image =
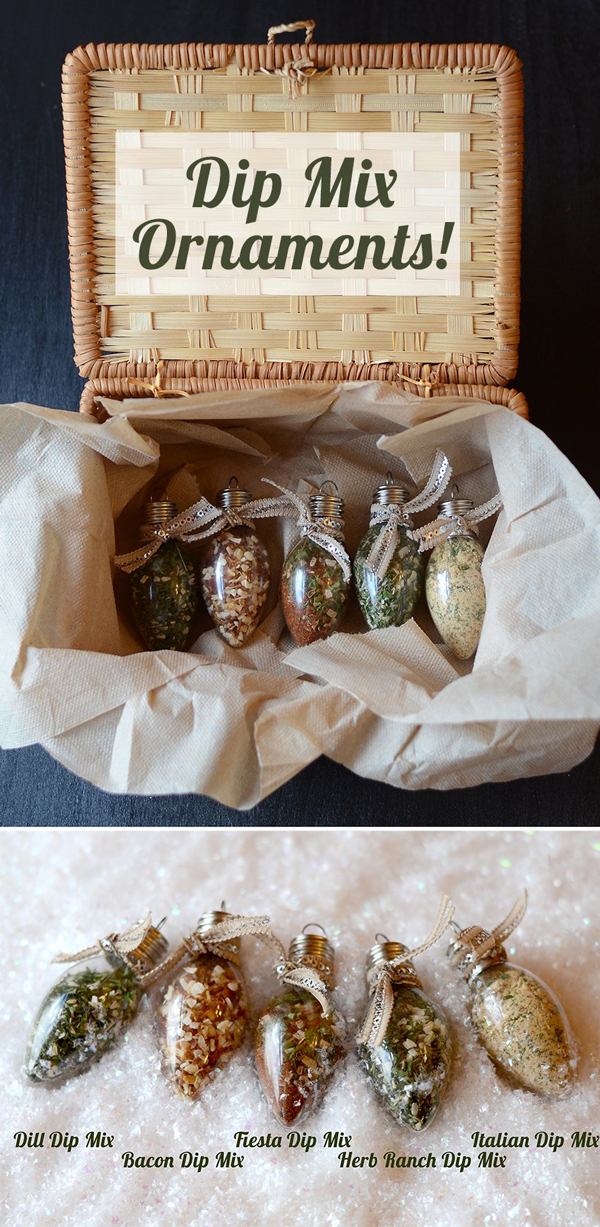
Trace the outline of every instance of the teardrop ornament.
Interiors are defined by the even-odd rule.
[[[452,1068],[452,1037],[444,1015],[425,992],[411,959],[436,942],[447,928],[454,910],[448,897],[442,894],[436,920],[428,938],[412,950],[379,934],[367,957],[366,978],[370,993],[370,1001],[358,1038],[358,1056],[377,1093],[395,1120],[415,1131],[422,1131],[431,1123],[446,1092]]]
[[[133,1020],[144,990],[140,977],[149,972],[166,954],[167,944],[159,929],[150,925],[138,946],[127,953],[127,962],[118,956],[118,942],[112,941],[105,951],[98,945],[96,954],[92,950],[84,960],[85,966],[65,972],[44,998],[33,1023],[27,1048],[24,1069],[26,1076],[34,1082],[45,1083],[59,1081],[82,1071],[99,1059]]]
[[[481,568],[484,552],[479,542],[468,536],[452,537],[435,547],[428,562],[425,583],[427,603],[434,623],[443,640],[457,658],[467,660],[473,656],[479,643],[486,609],[486,597]]]
[[[452,1069],[452,1044],[448,1025],[442,1013],[420,987],[400,984],[394,987],[392,1011],[385,1037],[380,1047],[375,1048],[359,1045],[359,1059],[388,1110],[397,1121],[416,1131],[426,1129],[433,1119],[444,1096]]]
[[[226,1064],[244,1039],[247,1011],[245,991],[240,971],[231,961],[215,955],[205,954],[189,958],[161,992],[161,1000],[157,1010],[157,1023],[163,1070],[174,1090],[191,1100],[198,1095],[207,1079]]]
[[[403,510],[407,497],[407,490],[388,473],[385,483],[374,489],[370,526],[361,541],[354,559],[353,567],[357,593],[363,615],[370,629],[376,629],[401,625],[410,618],[422,592],[425,568],[425,562],[416,542],[407,534],[413,523]]]
[[[343,500],[338,494],[325,491],[324,486],[335,483],[324,482],[319,493],[309,497],[311,522],[317,536],[328,538],[335,553],[306,533],[288,555],[284,563],[281,579],[281,603],[288,628],[296,644],[301,647],[328,637],[337,630],[346,611],[350,595],[351,570],[344,546]],[[344,556],[347,574],[336,556]]]
[[[551,989],[532,972],[509,962],[502,941],[517,925],[525,912],[526,896],[525,903],[514,908],[508,919],[490,933],[477,924],[461,931],[449,948],[448,956],[467,981],[472,993],[470,1008],[471,1021],[478,1039],[498,1069],[514,1086],[545,1096],[561,1099],[570,1094],[575,1082],[577,1059],[574,1041],[565,1013]]]
[[[285,1127],[295,1125],[317,1107],[338,1063],[345,1055],[345,1022],[328,999],[325,1012],[318,999],[307,989],[291,985],[271,1000],[259,1019],[255,1039],[255,1056],[258,1075],[267,1100],[277,1120]],[[318,934],[302,934],[292,942],[289,953],[290,965],[309,975],[316,973],[325,992],[332,985],[333,967],[333,949],[327,939]],[[285,983],[285,969],[281,977]]]
[[[252,523],[224,527],[203,545],[200,573],[202,592],[207,609],[221,637],[233,648],[242,647],[260,624],[269,590],[270,568],[267,550]],[[223,509],[241,513],[245,504],[251,501],[251,493],[238,487],[237,479],[232,478],[228,487],[218,493],[216,502]]]
[[[136,626],[147,648],[151,650],[183,650],[187,645],[199,602],[198,584],[194,564],[177,540],[167,540],[162,542],[157,551],[131,573],[129,578],[131,607]],[[165,497],[145,503],[142,527],[149,531],[159,529],[178,514],[176,504]]]

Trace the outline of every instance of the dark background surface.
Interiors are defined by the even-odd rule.
[[[317,22],[317,42],[495,42],[513,45],[523,62],[526,100],[522,280],[522,334],[517,385],[528,397],[531,415],[598,490],[598,297],[600,192],[597,66],[600,62],[600,6],[596,0],[486,0],[308,4],[240,2],[166,4],[164,0],[11,1],[4,14],[2,75],[0,80],[2,161],[0,212],[0,401],[18,400],[77,410],[82,383],[72,359],[59,75],[65,54],[86,42],[265,42],[267,26],[311,15]],[[586,824],[599,818],[600,749],[571,774],[445,793],[407,793],[361,779],[327,760],[320,760],[252,811],[240,814],[203,797],[151,798],[108,796],[70,774],[37,746],[0,755],[0,817],[5,824],[340,824]]]

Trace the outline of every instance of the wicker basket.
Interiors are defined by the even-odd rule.
[[[81,401],[82,412],[97,414],[95,398],[148,395],[130,379],[153,381],[160,366],[163,389],[197,392],[246,387],[270,387],[305,381],[377,380],[404,381],[421,395],[467,395],[501,404],[527,416],[525,397],[505,386],[516,373],[519,323],[520,223],[522,170],[522,82],[519,62],[513,50],[496,45],[314,45],[311,23],[295,23],[308,29],[306,44],[275,45],[275,28],[264,45],[89,45],[68,56],[62,73],[72,300],[76,363],[87,382]],[[117,129],[163,130],[168,126],[190,129],[272,131],[454,131],[461,135],[461,296],[446,299],[377,297],[197,298],[118,297],[115,293],[113,209],[115,183],[114,136]]]

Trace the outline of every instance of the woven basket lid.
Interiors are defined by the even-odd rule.
[[[493,45],[358,45],[278,44],[272,40],[264,45],[88,45],[67,56],[63,79],[71,279],[76,361],[87,379],[154,379],[159,360],[164,387],[184,386],[189,379],[326,380],[380,378],[384,363],[388,377],[457,384],[504,385],[516,372],[519,316],[521,183],[522,177],[522,87],[519,60],[509,48]],[[322,296],[212,295],[160,298],[143,292],[116,295],[114,217],[116,132],[127,132],[134,146],[140,134],[162,133],[170,128],[223,134],[273,132],[455,132],[460,140],[461,255],[459,293],[451,297]],[[291,93],[292,64],[305,60],[305,77]]]

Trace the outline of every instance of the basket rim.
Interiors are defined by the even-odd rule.
[[[93,381],[100,379],[155,378],[157,361],[127,362],[104,358],[101,347],[102,309],[96,299],[94,239],[92,211],[89,87],[91,74],[100,71],[132,72],[165,69],[183,72],[221,70],[233,65],[249,73],[280,68],[297,54],[299,43],[214,43],[187,42],[168,44],[106,43],[81,45],[65,57],[62,78],[63,123],[67,188],[67,211],[72,315],[75,349],[74,360],[82,376]],[[496,236],[498,257],[494,299],[502,302],[503,342],[487,362],[465,364],[391,361],[385,364],[387,379],[428,377],[433,368],[437,384],[506,385],[517,373],[519,332],[522,174],[523,156],[523,89],[521,63],[514,49],[502,44],[352,43],[324,44],[312,42],[302,48],[318,68],[336,67],[387,70],[426,69],[491,72],[497,78],[499,150]],[[250,362],[165,359],[164,373],[167,380],[224,379],[296,380],[299,369],[303,380],[339,382],[349,378],[379,379],[381,363],[305,362]]]

